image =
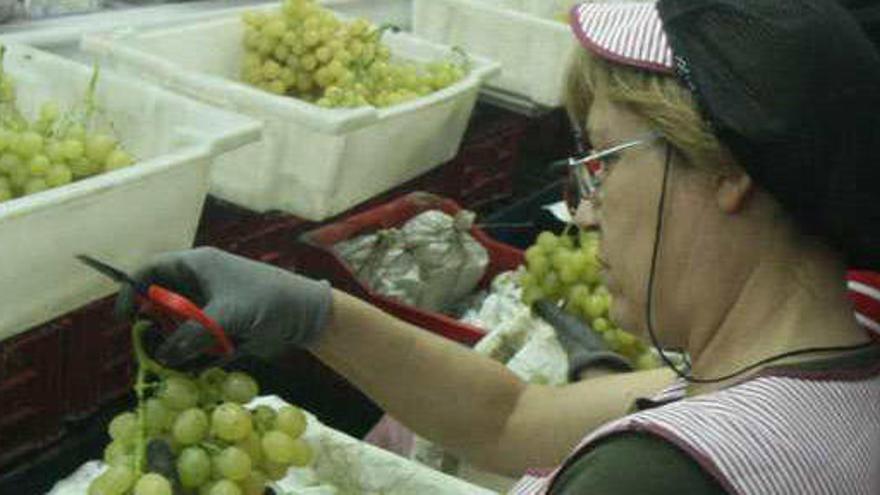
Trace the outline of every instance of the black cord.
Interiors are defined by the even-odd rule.
[[[698,378],[682,370],[666,355],[657,338],[653,325],[653,292],[655,272],[662,229],[664,207],[671,159],[671,146],[667,142],[661,193],[659,201],[655,234],[646,298],[646,322],[652,344],[663,362],[674,371],[677,376],[691,383],[716,383],[726,381],[766,364],[785,358],[800,355],[821,352],[848,351],[867,348],[875,344],[872,340],[861,344],[846,346],[803,348],[772,356],[746,366],[738,370],[723,376],[714,378]]]

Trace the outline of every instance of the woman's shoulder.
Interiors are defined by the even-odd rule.
[[[642,432],[624,432],[606,437],[592,449],[570,462],[566,469],[562,471],[554,483],[550,493],[556,495],[589,494],[608,495],[627,494],[660,495],[684,493],[696,495],[716,495],[726,493],[719,483],[686,453],[674,444],[654,435]]]

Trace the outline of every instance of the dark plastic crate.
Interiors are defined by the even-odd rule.
[[[255,213],[216,199],[209,197],[204,209],[194,244],[198,246],[212,246],[238,255],[279,266],[289,266],[293,264],[293,256],[297,235],[313,224],[294,216],[278,212]]]
[[[61,437],[64,432],[60,394],[63,371],[63,353],[61,329],[57,324],[48,324],[0,342],[0,472],[4,471],[4,466],[13,463],[24,456],[43,449]]]
[[[510,198],[513,192],[515,170],[520,161],[520,149],[529,123],[526,117],[508,112],[492,112],[492,115],[481,118],[472,123],[465,136],[458,154],[451,161],[444,164],[425,176],[419,185],[421,189],[438,194],[453,200],[463,207],[478,210]]]
[[[65,373],[63,385],[64,412],[67,419],[79,419],[96,411],[105,405],[126,395],[129,391],[133,382],[134,370],[131,342],[131,323],[117,320],[113,313],[114,296],[99,300],[72,313],[65,318],[67,325],[63,331],[65,354]]]
[[[460,206],[452,200],[423,192],[415,192],[374,208],[322,227],[302,235],[297,257],[299,270],[312,277],[326,279],[334,286],[359,297],[410,323],[458,342],[470,345],[475,344],[485,334],[484,330],[463,323],[443,314],[420,309],[374,292],[359,280],[332,247],[341,241],[383,229],[399,227],[412,217],[427,210],[438,209],[452,215],[461,210]],[[479,228],[473,227],[470,232],[489,252],[490,262],[481,284],[484,288],[499,272],[513,269],[522,264],[522,252],[492,239]]]

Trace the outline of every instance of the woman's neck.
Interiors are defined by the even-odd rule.
[[[773,356],[796,350],[856,345],[866,340],[865,334],[855,320],[845,293],[844,272],[832,256],[814,253],[809,253],[789,261],[765,261],[757,263],[745,279],[737,296],[721,318],[696,311],[689,335],[688,348],[693,364],[692,375],[701,378],[713,378],[723,376]],[[723,388],[760,370],[758,369],[721,383],[695,384],[690,389],[691,393],[703,393]],[[816,352],[772,362],[769,366],[825,357],[835,353]]]

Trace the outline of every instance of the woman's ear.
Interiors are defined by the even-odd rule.
[[[729,175],[723,175],[718,178],[716,193],[717,204],[722,211],[729,214],[735,214],[742,210],[754,189],[754,185],[750,176],[745,173],[737,173]]]

